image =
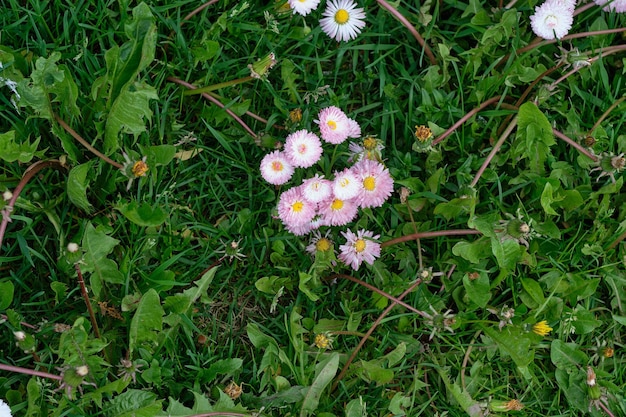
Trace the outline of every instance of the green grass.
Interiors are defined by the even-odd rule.
[[[198,415],[342,415],[475,416],[499,400],[518,399],[525,407],[518,415],[624,415],[623,327],[625,323],[624,203],[622,168],[611,168],[625,151],[623,66],[621,33],[592,35],[524,49],[534,38],[528,19],[538,3],[515,3],[509,11],[488,2],[397,2],[392,5],[420,32],[435,55],[435,66],[409,31],[375,0],[362,0],[367,26],[354,41],[336,43],[317,24],[326,2],[306,18],[281,9],[281,2],[219,1],[184,21],[201,4],[189,1],[139,3],[6,0],[0,17],[0,80],[22,81],[19,113],[13,106],[11,88],[0,81],[0,192],[14,191],[31,165],[40,160],[62,160],[62,169],[43,169],[27,182],[16,203],[0,246],[0,341],[0,399],[9,404],[14,416],[53,416]],[[381,155],[395,181],[394,194],[381,208],[363,210],[349,228],[373,230],[383,243],[419,232],[437,232],[437,236],[385,245],[377,262],[354,271],[342,264],[315,263],[305,249],[310,239],[290,234],[275,216],[279,194],[318,171],[329,177],[347,166],[348,145],[328,146],[318,166],[297,172],[289,184],[278,187],[265,183],[259,172],[260,160],[292,131],[305,128],[315,131],[318,111],[335,104],[386,145]],[[274,51],[278,61],[265,80],[255,80],[215,90],[220,102],[243,120],[257,136],[250,135],[232,116],[200,95],[188,95],[175,78],[199,88],[249,76],[248,65]],[[53,111],[91,145],[119,165],[146,157],[150,171],[127,187],[128,177],[77,142],[45,111]],[[624,17],[593,6],[576,16],[570,34],[624,28]],[[391,300],[337,274],[348,274],[397,298],[426,270],[433,274],[401,299],[419,313],[396,305],[380,320]],[[135,133],[106,131],[118,93],[129,100],[119,117],[140,124]],[[579,51],[594,62],[565,77],[573,66],[557,66],[562,49]],[[83,271],[101,337],[97,338],[76,278],[76,262]],[[498,95],[503,99],[470,117],[439,144],[432,141],[482,103]],[[507,225],[514,224],[517,217],[535,232],[527,247]],[[589,407],[595,395],[587,383],[588,366],[595,372],[604,408]],[[515,114],[516,125],[480,175],[476,175]],[[596,143],[582,151],[551,134],[552,127],[579,144],[592,135]],[[420,149],[414,134],[417,125],[430,126],[435,136]],[[505,307],[514,308],[515,317],[500,330],[494,313]],[[123,358],[138,366],[135,382],[119,375]],[[317,334],[329,334],[333,349],[321,350],[313,344]],[[88,385],[69,376],[83,364],[89,364]],[[224,393],[231,380],[242,386],[243,394],[233,400]],[[543,337],[532,333],[532,326],[544,319],[553,330]],[[37,76],[35,64],[57,52],[61,55]],[[33,352],[16,340],[17,330],[34,337]],[[130,84],[120,85],[113,64],[125,66]],[[130,64],[123,51],[137,51],[131,40],[146,47]],[[442,235],[445,231],[475,229],[479,234]],[[302,109],[302,122],[289,121],[290,110]],[[333,228],[336,250],[344,241],[338,226]],[[79,255],[66,252],[69,241],[81,244]],[[237,242],[241,258],[229,258],[231,242]],[[153,89],[159,99],[136,99]],[[353,358],[349,359],[375,323],[375,328]],[[140,206],[138,218],[127,215],[133,204]],[[411,191],[405,203],[399,198],[402,186]],[[209,279],[206,289],[197,294],[196,284]],[[48,377],[30,375],[29,369],[49,373]],[[73,176],[88,163],[84,179]],[[58,324],[74,327],[61,334]],[[24,145],[39,140],[35,151]]]

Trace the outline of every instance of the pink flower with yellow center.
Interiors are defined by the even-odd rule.
[[[321,203],[320,202],[319,211],[325,224],[332,226],[340,226],[345,225],[353,220],[357,216],[358,210],[358,205],[352,200],[344,200],[337,197],[333,197]]]
[[[290,180],[294,172],[294,168],[284,153],[280,151],[275,151],[266,155],[261,162],[260,169],[262,177],[269,183],[275,185],[281,185]]]
[[[289,228],[294,228],[305,225],[313,220],[316,213],[316,205],[306,200],[301,191],[300,187],[294,187],[281,194],[278,204],[278,216],[285,225]]]
[[[353,270],[358,270],[362,262],[365,262],[371,265],[374,263],[375,259],[380,256],[380,244],[374,241],[380,237],[379,235],[374,235],[373,232],[362,229],[355,234],[349,229],[345,232],[341,232],[347,241],[346,244],[340,246],[340,253],[337,257],[346,264],[351,266]]]
[[[288,135],[285,142],[284,151],[290,162],[296,167],[306,168],[315,164],[320,158],[323,151],[320,139],[314,134],[304,129]]]
[[[354,132],[354,127],[351,123],[350,120],[342,110],[335,106],[331,106],[321,110],[315,123],[318,123],[322,139],[327,142],[333,144],[340,144],[348,138],[351,132]]]
[[[380,207],[389,198],[393,191],[393,180],[387,168],[379,162],[368,159],[363,159],[356,164],[352,168],[362,184],[357,200],[359,204],[362,208],[373,207]]]

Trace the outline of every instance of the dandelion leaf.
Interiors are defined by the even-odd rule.
[[[513,147],[513,154],[518,157],[528,159],[531,172],[543,176],[545,173],[545,161],[551,153],[549,148],[555,144],[555,140],[551,124],[545,116],[533,102],[526,102],[520,106],[518,117],[518,125],[515,143]]]
[[[316,376],[312,384],[308,389],[303,402],[300,417],[305,417],[316,413],[320,398],[324,390],[330,383],[334,377],[337,371],[339,363],[339,353],[334,352],[327,357],[323,359],[316,365],[315,372]]]
[[[13,130],[0,134],[0,158],[7,162],[13,162],[18,161],[22,163],[27,163],[35,156],[37,147],[39,143],[39,139],[37,139],[32,143],[27,142],[19,143],[15,142],[15,131]]]
[[[142,297],[136,310],[131,322],[129,337],[129,356],[133,358],[133,353],[136,349],[142,348],[152,352],[158,344],[158,333],[162,331],[163,319],[164,312],[158,294],[154,289],[149,289]]]
[[[84,211],[90,213],[92,209],[92,205],[88,201],[86,193],[89,185],[88,175],[91,171],[92,167],[92,163],[86,163],[74,167],[70,170],[67,181],[67,195],[72,203]]]
[[[118,240],[108,236],[105,232],[94,228],[92,224],[88,223],[86,227],[82,242],[82,246],[85,252],[82,268],[82,273],[90,273],[90,282],[92,291],[95,298],[99,299],[102,288],[103,282],[116,284],[120,284],[124,282],[124,276],[119,270],[117,265],[113,260],[106,258],[119,243]]]

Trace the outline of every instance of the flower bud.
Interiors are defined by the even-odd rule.
[[[7,190],[2,195],[3,199],[8,202],[9,201],[12,199],[13,195],[13,193],[12,192]]]
[[[88,366],[84,365],[76,367],[76,374],[81,377],[85,377],[89,372],[89,370]]]
[[[16,340],[16,341],[21,342],[25,340],[26,339],[26,335],[25,332],[21,331],[17,331],[13,333]]]
[[[79,249],[79,245],[73,242],[72,242],[67,245],[67,251],[71,253],[76,253]]]

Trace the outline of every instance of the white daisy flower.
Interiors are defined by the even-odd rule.
[[[544,4],[535,8],[535,14],[530,17],[531,26],[536,35],[548,40],[560,39],[568,33],[571,28],[573,21],[573,10],[572,3],[564,0],[547,0]]]
[[[10,407],[4,401],[0,399],[0,417],[10,417],[12,416]]]
[[[356,8],[356,3],[351,0],[330,0],[327,5],[326,9],[323,14],[324,17],[319,21],[322,29],[329,37],[333,38],[337,41],[347,41],[355,39],[365,25],[364,20],[366,16],[363,8]]]
[[[347,169],[342,172],[335,174],[335,178],[333,182],[333,193],[335,197],[345,201],[356,197],[362,191],[362,183],[353,170]]]
[[[297,13],[303,16],[308,15],[312,11],[316,9],[320,1],[321,0],[289,0],[288,2],[295,15]]]
[[[593,0],[599,6],[604,6],[603,10],[607,12],[614,12],[621,13],[626,12],[626,0]]]

